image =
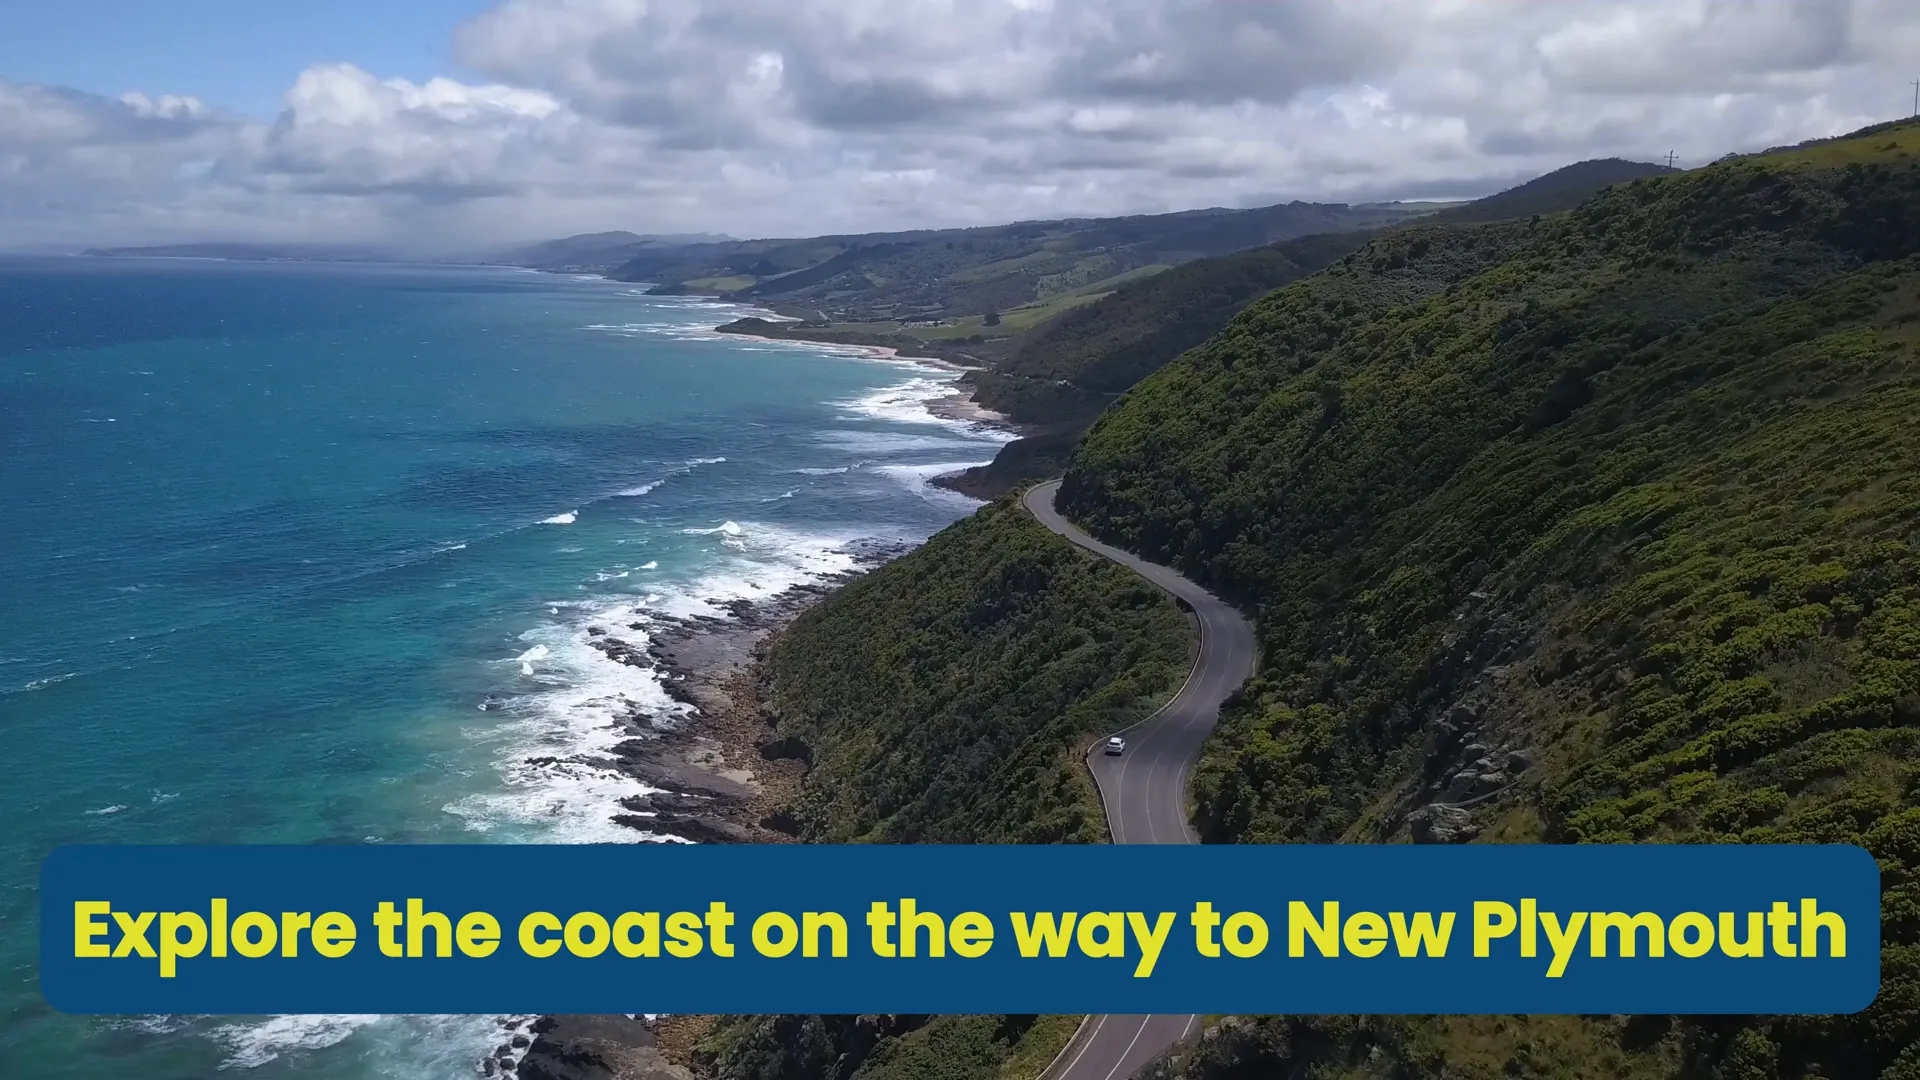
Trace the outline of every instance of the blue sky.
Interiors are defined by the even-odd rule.
[[[295,3],[290,0],[68,0],[64,2],[0,1],[7,10],[0,20],[0,78],[70,87],[112,97],[128,91],[193,95],[216,107],[270,120],[279,110],[281,96],[301,71],[313,63],[346,61],[373,72],[421,81],[436,75],[465,75],[452,54],[452,30],[459,22],[492,6],[487,0],[328,0],[324,3]]]

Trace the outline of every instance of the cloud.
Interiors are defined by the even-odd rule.
[[[1337,0],[1314,4],[1231,0],[508,0],[452,30],[456,55],[479,81],[385,79],[346,63],[314,66],[297,77],[272,121],[229,115],[204,102],[146,87],[117,99],[0,82],[0,243],[39,236],[108,241],[198,231],[481,241],[616,227],[788,235],[1252,203],[1281,197],[1337,200],[1487,191],[1583,157],[1680,155],[1685,162],[1838,132],[1906,111],[1904,59],[1920,48],[1920,4],[1897,0]]]

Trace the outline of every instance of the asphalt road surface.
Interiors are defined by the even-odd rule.
[[[1123,733],[1128,745],[1121,756],[1106,756],[1097,743],[1087,762],[1099,788],[1114,843],[1197,843],[1188,821],[1188,776],[1208,733],[1217,722],[1220,705],[1252,675],[1256,643],[1250,623],[1230,606],[1175,571],[1095,540],[1066,520],[1053,507],[1058,480],[1031,488],[1023,498],[1027,510],[1042,524],[1076,544],[1127,567],[1192,606],[1200,626],[1200,652],[1185,684],[1166,707]],[[1063,1066],[1052,1070],[1047,1080],[1126,1080],[1194,1029],[1200,1017],[1188,1015],[1108,1016],[1092,1017],[1090,1033],[1067,1053]]]

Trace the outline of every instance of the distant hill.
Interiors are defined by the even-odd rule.
[[[1216,332],[1247,304],[1286,284],[1316,272],[1363,247],[1379,233],[1369,230],[1305,236],[1217,258],[1196,261],[1121,287],[1102,298],[1059,314],[1019,340],[987,370],[966,376],[981,403],[1043,429],[1031,439],[1008,444],[993,464],[967,471],[954,485],[975,495],[992,496],[1017,483],[1050,475],[1063,465],[1085,424],[1128,388]],[[1568,210],[1612,184],[1675,171],[1662,166],[1612,159],[1579,162],[1495,195],[1420,216],[1419,224],[1482,222]]]
[[[311,261],[380,262],[401,261],[402,257],[390,249],[368,246],[324,244],[288,244],[215,242],[150,246],[89,248],[81,254],[92,256],[170,258],[199,258],[244,261]]]
[[[548,270],[599,273],[611,271],[648,251],[702,244],[733,242],[731,237],[708,233],[678,234],[638,234],[626,231],[608,231],[576,235],[514,247],[489,255],[484,262]]]
[[[1609,158],[1584,161],[1568,166],[1492,196],[1438,211],[1428,220],[1463,223],[1509,219],[1568,210],[1604,187],[1647,177],[1672,174],[1682,170],[1655,164]]]
[[[1246,210],[1214,209],[1114,218],[1024,222],[990,227],[710,243],[641,252],[611,275],[620,280],[652,283],[662,293],[703,293],[760,301],[828,325],[971,319],[1088,298],[1170,266],[1302,235],[1381,226],[1406,219],[1421,211],[1390,205],[1368,207],[1295,202]]]

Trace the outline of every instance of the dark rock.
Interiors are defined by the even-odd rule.
[[[765,760],[798,759],[810,767],[812,760],[812,750],[806,743],[795,737],[783,737],[765,742],[759,748],[760,756]]]
[[[612,820],[621,825],[659,835],[669,835],[699,843],[748,843],[754,840],[752,830],[718,818],[703,816],[686,816],[669,813],[660,813],[650,817],[623,814],[614,816]]]
[[[1507,786],[1510,781],[1506,774],[1498,772],[1488,772],[1480,775],[1473,784],[1469,793],[1474,796],[1490,794]]]
[[[512,1037],[509,1045],[515,1049],[523,1048],[529,1045],[531,1041],[526,1035],[517,1034]]]
[[[1447,783],[1443,793],[1443,801],[1448,802],[1459,801],[1469,796],[1480,778],[1480,774],[1472,770],[1462,770],[1454,775]]]
[[[586,643],[614,662],[642,668],[652,668],[655,662],[648,652],[637,648],[623,640],[610,637],[599,637]]]
[[[564,1015],[541,1018],[550,1024],[531,1045],[520,1063],[519,1074],[525,1080],[691,1080],[687,1070],[669,1063],[656,1047],[654,1036],[644,1021],[617,1015]]]
[[[796,837],[801,835],[801,823],[788,809],[782,808],[763,818],[759,823],[762,828]]]
[[[712,808],[714,801],[680,793],[661,791],[647,794],[625,797],[620,800],[620,805],[628,810],[643,814],[651,814],[660,812],[679,813],[698,813]]]
[[[605,636],[608,632],[604,627],[596,626],[588,626],[587,633],[593,637]]]
[[[1510,752],[1506,755],[1505,766],[1510,773],[1519,773],[1528,770],[1535,764],[1536,756],[1532,751],[1524,750]]]

